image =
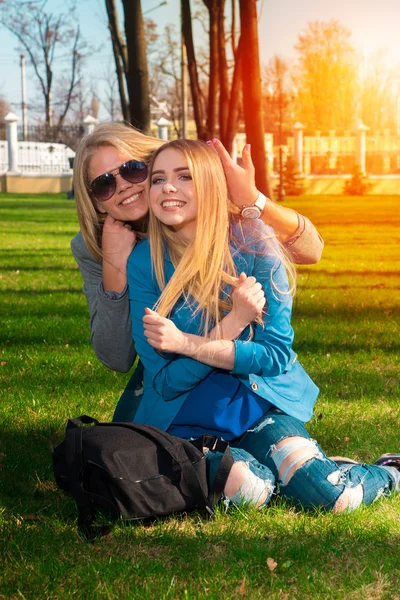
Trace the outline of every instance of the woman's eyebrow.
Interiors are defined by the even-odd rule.
[[[173,169],[173,172],[178,172],[182,171],[189,170],[189,167],[187,166],[181,166],[183,167],[178,167]],[[165,173],[165,170],[161,169],[157,170],[152,171],[152,175],[156,174],[160,174]]]

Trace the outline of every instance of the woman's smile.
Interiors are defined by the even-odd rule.
[[[148,207],[147,192],[146,188],[147,180],[139,183],[131,183],[123,178],[120,174],[116,174],[116,188],[114,193],[108,200],[101,202],[97,202],[97,208],[100,212],[108,214],[116,220],[124,222],[131,222],[140,221],[148,214]],[[96,153],[92,157],[90,161],[88,170],[89,180],[92,181],[103,174],[112,172],[119,168],[122,164],[132,159],[132,156],[127,155],[116,148],[112,146],[104,146],[97,149]]]
[[[186,203],[186,202],[178,200],[171,199],[167,200],[166,200],[161,203],[161,206],[164,210],[169,212],[178,210],[187,204]]]
[[[160,152],[155,159],[151,176],[151,184],[149,197],[151,209],[155,217],[164,224],[179,232],[182,237],[192,239],[195,233],[198,207],[194,184],[186,159],[180,152],[171,148],[169,148]]]

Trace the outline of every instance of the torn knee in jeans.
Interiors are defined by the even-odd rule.
[[[322,455],[314,440],[298,436],[294,436],[281,440],[273,449],[271,455],[272,460],[273,460],[278,471],[279,478],[282,485],[287,485],[296,471],[300,468],[307,462],[313,458],[322,458]]]
[[[269,479],[262,479],[253,473],[250,469],[247,463],[243,461],[239,461],[233,465],[227,481],[224,492],[231,502],[235,504],[239,504],[244,503],[258,507],[261,507],[268,502],[274,490],[274,484]]]
[[[338,514],[345,512],[350,512],[354,510],[360,506],[363,500],[364,494],[363,487],[361,483],[353,487],[347,485],[342,493],[338,498],[336,502],[332,512]]]

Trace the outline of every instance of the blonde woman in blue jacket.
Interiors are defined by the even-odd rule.
[[[70,244],[84,281],[83,290],[87,299],[90,315],[90,340],[97,357],[109,368],[123,372],[130,370],[137,356],[132,340],[130,311],[127,289],[127,260],[137,240],[146,235],[148,224],[147,178],[147,162],[152,152],[161,146],[165,141],[147,136],[131,127],[120,123],[103,123],[81,140],[75,157],[73,182],[80,230]],[[319,262],[323,248],[323,240],[310,220],[287,207],[266,198],[261,218],[272,227],[293,261],[298,264],[311,264]],[[255,184],[255,173],[249,145],[245,147],[242,154],[243,167],[233,161],[220,142],[214,139],[212,144],[220,155],[224,166],[231,200],[238,207],[245,210],[253,205],[259,194]],[[119,402],[114,416],[114,420],[133,420],[140,397],[142,365],[139,363]]]
[[[301,365],[292,349],[293,331],[290,323],[292,298],[288,277],[292,269],[271,230],[258,220],[233,217],[221,162],[215,150],[198,141],[178,140],[165,145],[155,153],[150,170],[150,212],[149,239],[138,243],[128,261],[128,283],[130,294],[133,340],[144,367],[144,386],[142,398],[134,418],[136,422],[153,425],[180,437],[195,438],[204,433],[216,434],[231,442],[235,464],[225,490],[226,497],[234,503],[244,502],[263,507],[275,491],[307,509],[321,508],[340,513],[371,502],[382,494],[388,495],[399,487],[399,473],[395,468],[372,465],[338,465],[327,457],[305,429],[304,422],[311,418],[318,389]],[[236,306],[234,289],[245,286],[247,281],[260,311],[257,319]],[[210,480],[214,477],[221,458],[219,453],[208,452],[207,457]]]

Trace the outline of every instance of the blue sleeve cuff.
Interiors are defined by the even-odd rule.
[[[235,352],[234,365],[231,373],[237,375],[248,375],[251,371],[251,366],[253,361],[254,351],[254,344],[248,341],[244,340],[233,340],[235,348]]]

